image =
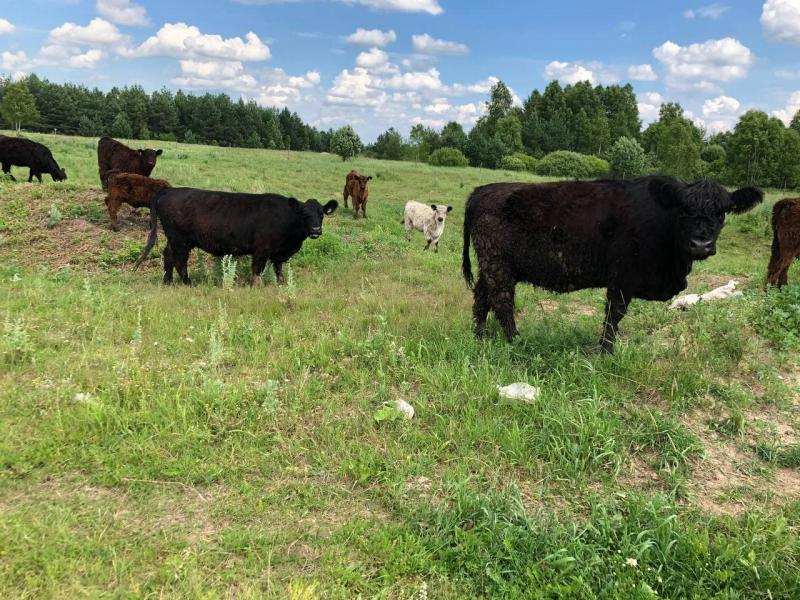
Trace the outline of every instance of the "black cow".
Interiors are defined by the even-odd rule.
[[[29,184],[35,176],[41,184],[43,174],[49,174],[56,181],[62,181],[67,179],[66,172],[60,168],[47,147],[39,143],[24,138],[4,136],[0,136],[0,164],[2,164],[2,171],[16,181],[11,172],[11,166],[29,167]]]
[[[147,243],[134,268],[138,268],[156,242],[158,221],[160,220],[168,241],[164,254],[164,283],[172,283],[173,269],[177,269],[183,284],[191,285],[187,270],[188,257],[193,248],[199,248],[215,256],[252,255],[253,285],[260,283],[260,275],[268,261],[272,262],[279,283],[284,283],[283,264],[299,251],[306,238],[317,239],[322,233],[323,218],[336,210],[338,203],[333,199],[323,206],[316,200],[312,199],[302,203],[295,199],[273,194],[258,195],[199,190],[190,188],[170,188],[158,192],[151,203],[151,228]]]
[[[762,191],[747,187],[731,194],[719,185],[704,181],[689,185],[668,177],[652,176],[631,181],[584,181],[538,184],[500,183],[477,188],[468,200],[464,225],[463,274],[469,286],[474,287],[469,251],[470,239],[474,243],[479,265],[479,277],[474,289],[474,317],[477,336],[483,336],[488,312],[493,310],[510,341],[517,333],[514,317],[515,285],[525,281],[558,293],[588,288],[608,288],[604,326],[600,343],[603,350],[611,353],[619,324],[633,298],[665,301],[687,288],[687,277],[695,260],[702,260],[716,254],[716,240],[724,224],[726,212],[743,213],[763,200]]]

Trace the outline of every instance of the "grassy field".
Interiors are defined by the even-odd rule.
[[[465,198],[475,185],[535,177],[510,173],[364,160],[346,164],[332,156],[166,144],[155,174],[179,185],[339,200],[346,172],[353,167],[373,176],[368,220],[355,220],[347,209],[326,220],[326,232],[293,259],[289,286],[223,286],[216,262],[195,252],[190,270],[197,287],[162,287],[160,261],[154,257],[136,274],[130,269],[147,236],[148,216],[122,212],[120,233],[111,232],[96,177],[95,139],[31,136],[48,144],[70,178],[63,184],[0,183],[0,597],[381,598],[800,598],[800,285],[765,294],[762,288],[770,244],[769,214],[777,193],[753,213],[729,219],[716,257],[695,267],[689,291],[705,291],[732,278],[742,281],[745,297],[674,313],[657,303],[634,302],[614,357],[592,352],[601,327],[602,290],[559,296],[519,286],[520,338],[509,346],[493,321],[489,341],[476,342],[471,331],[471,296],[460,278],[460,233]],[[454,204],[439,254],[424,253],[420,234],[407,243],[400,223],[403,203],[411,199]],[[532,405],[501,401],[495,387],[518,381],[539,385],[542,397]],[[405,399],[417,409],[412,421],[385,407]],[[240,281],[249,273],[247,261],[239,262]]]

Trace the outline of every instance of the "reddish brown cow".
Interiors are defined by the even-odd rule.
[[[800,198],[784,199],[776,203],[773,209],[772,225],[773,233],[772,254],[768,269],[768,284],[781,288],[788,283],[788,272],[794,260],[800,257]]]
[[[136,208],[149,208],[156,193],[162,189],[171,187],[167,181],[150,178],[136,174],[113,171],[107,174],[108,194],[105,200],[113,231],[119,230],[117,214],[120,206],[124,203]]]
[[[345,207],[347,207],[347,203],[349,196],[353,201],[353,208],[357,219],[360,210],[364,218],[366,218],[366,207],[369,195],[368,182],[373,178],[370,176],[364,176],[354,170],[347,175],[343,196]]]
[[[98,160],[99,174],[103,190],[107,190],[108,186],[107,178],[110,172],[115,171],[122,173],[133,173],[149,177],[156,165],[157,158],[162,155],[162,150],[144,149],[134,150],[109,137],[104,137],[99,140],[98,147]]]

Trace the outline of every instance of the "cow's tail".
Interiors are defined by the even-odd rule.
[[[470,243],[472,232],[473,222],[476,210],[477,198],[473,192],[466,204],[463,231],[462,273],[467,285],[471,290],[474,286],[474,277],[472,271],[470,255]]]
[[[159,195],[158,192],[152,199],[150,207],[150,229],[146,244],[142,251],[133,268],[135,272],[139,267],[149,255],[157,240],[158,225],[157,202]]]

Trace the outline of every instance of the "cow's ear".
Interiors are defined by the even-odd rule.
[[[142,156],[143,156],[145,152],[143,151],[145,150],[140,149],[136,151],[141,155]]]
[[[447,210],[448,213],[452,211],[453,209],[453,207],[448,205]]]
[[[366,179],[368,180],[366,181],[369,181],[373,179],[373,177],[372,176],[368,176]]]
[[[431,207],[433,211],[437,211],[438,209],[438,208],[436,204],[432,204]]]
[[[731,195],[731,205],[727,207],[726,212],[732,212],[736,214],[740,214],[748,211],[758,204],[762,202],[764,196],[762,190],[752,187],[746,187],[738,190]]]
[[[338,202],[335,200],[331,200],[323,206],[323,210],[324,214],[329,215],[333,214],[338,207]]]
[[[674,208],[683,206],[685,195],[685,185],[677,180],[664,177],[654,177],[649,184],[649,191],[655,200],[665,208]]]
[[[155,151],[156,156],[161,156],[163,154],[163,150],[161,149],[159,149]]]

